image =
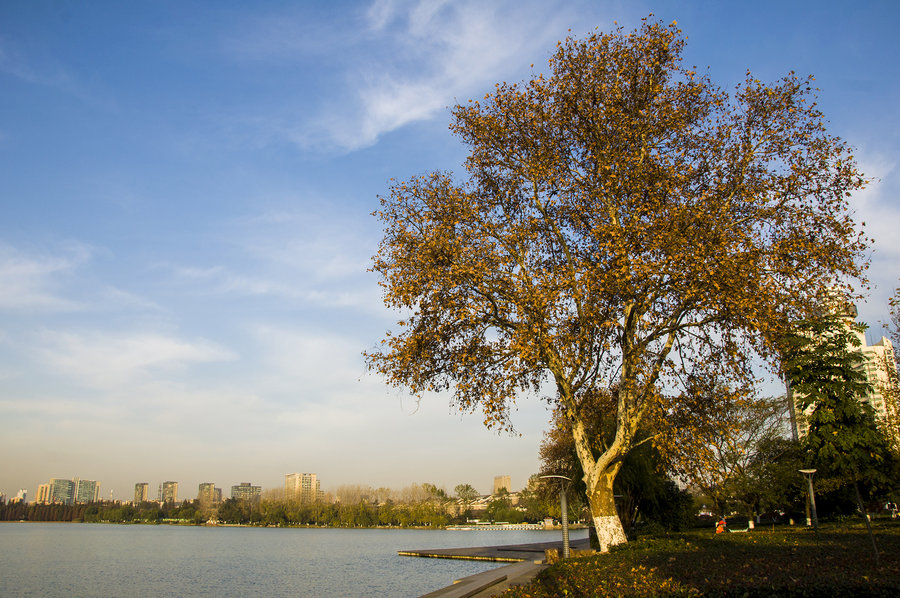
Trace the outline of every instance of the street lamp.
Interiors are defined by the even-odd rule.
[[[798,471],[806,477],[808,484],[808,490],[810,501],[813,524],[815,531],[818,532],[818,523],[813,484],[813,475],[818,470],[814,469],[802,469]]]
[[[540,477],[540,479],[555,478],[561,480],[560,493],[561,515],[561,519],[563,539],[563,559],[569,558],[570,552],[569,542],[568,523],[566,488],[567,483],[572,480],[567,477],[559,475],[546,475]]]

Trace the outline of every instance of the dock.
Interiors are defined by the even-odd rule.
[[[452,585],[424,595],[422,598],[487,598],[511,587],[527,584],[543,569],[547,567],[544,561],[545,549],[556,549],[562,553],[562,540],[558,541],[497,546],[473,547],[442,549],[404,550],[397,552],[401,556],[486,561],[508,563],[504,566],[456,580]],[[589,539],[570,540],[570,549],[588,550],[589,546]]]

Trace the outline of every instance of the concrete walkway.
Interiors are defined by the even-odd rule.
[[[458,548],[454,549],[411,550],[399,551],[398,555],[417,557],[491,561],[501,563],[512,563],[492,570],[480,573],[457,580],[451,585],[425,595],[421,598],[489,598],[511,587],[529,583],[541,570],[547,566],[544,562],[544,550],[556,548],[562,554],[562,540],[551,542],[498,546]],[[570,540],[570,549],[589,549],[589,539]]]

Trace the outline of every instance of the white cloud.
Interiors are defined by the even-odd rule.
[[[461,96],[477,94],[508,72],[523,72],[529,59],[551,48],[562,27],[563,13],[540,4],[509,10],[497,3],[471,2],[376,2],[369,12],[370,31],[376,43],[390,48],[348,74],[348,82],[353,87],[358,103],[353,107],[342,106],[340,111],[328,114],[323,120],[333,141],[345,149],[356,149],[373,144],[381,135],[413,122],[430,118]]]
[[[90,258],[91,251],[83,245],[73,245],[66,249],[62,255],[29,255],[10,246],[0,244],[0,309],[38,311],[72,311],[83,307],[77,302],[61,296],[59,289],[63,282]]]
[[[366,17],[369,22],[369,26],[374,30],[381,30],[393,19],[401,3],[396,0],[375,0],[366,12]]]
[[[331,307],[365,307],[380,304],[380,297],[375,284],[356,288],[341,286],[334,288],[315,287],[316,276],[307,278],[296,273],[290,276],[274,275],[264,276],[244,275],[223,266],[214,266],[207,268],[183,267],[173,267],[174,275],[182,281],[195,286],[196,292],[207,294],[229,294],[278,297],[299,302],[308,305]]]
[[[541,2],[509,2],[402,0],[375,0],[364,13],[340,22],[329,22],[321,15],[293,10],[259,17],[226,41],[226,53],[240,60],[261,60],[287,68],[286,79],[302,83],[284,92],[291,102],[279,108],[268,105],[263,112],[227,118],[238,130],[253,129],[247,136],[257,144],[283,139],[303,147],[328,147],[349,151],[373,145],[381,135],[417,121],[431,119],[446,107],[475,94],[479,96],[496,81],[516,72],[526,76],[529,63],[548,56],[558,38],[567,34],[563,23],[572,18],[573,6],[563,8]],[[310,76],[315,76],[313,106],[303,106]],[[303,60],[318,65],[315,73],[303,70]]]
[[[896,262],[900,260],[900,236],[896,233],[900,225],[900,207],[894,194],[898,176],[895,159],[879,155],[864,157],[860,164],[860,170],[873,179],[867,188],[854,194],[852,204],[858,220],[865,222],[865,229],[868,235],[874,238],[876,243],[876,252],[884,254]]]
[[[37,351],[40,362],[51,371],[62,374],[90,388],[105,389],[115,389],[142,382],[154,376],[181,371],[191,365],[237,359],[232,352],[206,340],[185,340],[153,332],[144,333],[90,332],[84,333],[45,331],[40,335],[40,345]]]
[[[857,222],[865,223],[864,232],[874,240],[870,253],[871,262],[867,274],[870,284],[869,296],[858,306],[860,320],[868,324],[870,341],[876,341],[882,332],[881,324],[888,319],[888,299],[899,284],[900,274],[900,235],[896,234],[900,226],[900,205],[896,199],[900,188],[896,159],[876,152],[859,152],[859,170],[873,181],[864,189],[853,194],[850,204]]]
[[[252,332],[264,352],[260,359],[272,375],[272,384],[280,389],[305,388],[312,394],[326,389],[339,390],[359,379],[365,371],[362,364],[361,349],[357,342],[340,336],[319,331],[295,330],[265,326],[258,326]]]
[[[296,227],[284,232],[273,229],[252,231],[242,240],[245,250],[262,261],[290,269],[295,274],[302,274],[304,279],[316,282],[324,282],[350,279],[364,274],[369,266],[370,256],[378,240],[359,235],[343,226],[336,226],[335,223],[346,224],[337,218],[330,226],[320,222],[298,222]]]
[[[367,310],[380,305],[380,292],[374,277],[367,272],[377,239],[372,231],[363,231],[330,207],[308,206],[302,211],[273,211],[229,221],[219,235],[226,248],[216,255],[224,261],[229,255],[238,259],[209,265],[163,265],[173,272],[176,281],[189,287],[189,294],[229,294],[281,298],[307,305],[363,308]]]
[[[160,311],[160,306],[151,300],[102,282],[92,280],[91,268],[94,260],[95,249],[79,242],[69,242],[63,246],[41,252],[25,250],[0,243],[0,311],[6,311],[35,314],[62,313],[105,313],[125,310],[148,311]]]

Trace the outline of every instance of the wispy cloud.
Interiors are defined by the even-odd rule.
[[[859,151],[859,169],[873,180],[866,188],[853,194],[849,204],[854,211],[854,219],[859,223],[865,223],[864,232],[874,240],[870,254],[871,261],[867,276],[871,285],[865,303],[859,305],[860,319],[870,325],[870,340],[874,342],[882,332],[880,324],[887,320],[889,298],[900,282],[900,237],[897,233],[897,226],[900,221],[900,207],[896,200],[897,162],[893,157],[871,151]]]
[[[333,207],[309,205],[301,211],[271,211],[226,222],[217,235],[224,247],[218,257],[233,256],[231,260],[207,264],[166,264],[173,274],[175,282],[188,288],[190,294],[229,294],[278,297],[311,305],[334,307],[363,307],[367,309],[380,304],[377,284],[367,271],[371,254],[377,242],[372,231],[362,231],[335,212]]]
[[[234,353],[210,341],[202,339],[187,340],[154,332],[123,333],[92,331],[80,333],[76,332],[45,331],[39,340],[38,358],[50,372],[65,376],[89,388],[104,389],[118,389],[139,383],[165,372],[178,372],[191,365],[237,359]]]
[[[372,145],[381,135],[410,123],[430,118],[460,97],[478,93],[508,72],[525,72],[526,61],[548,49],[559,33],[563,15],[542,4],[529,5],[528,9],[507,10],[503,3],[426,1],[413,2],[378,2],[372,5],[369,15],[370,34],[376,43],[389,48],[349,74],[348,81],[358,102],[353,113],[331,114],[326,121],[334,141],[348,150]]]
[[[886,256],[896,263],[900,262],[900,236],[896,232],[897,224],[900,220],[900,209],[894,197],[886,197],[891,188],[886,188],[885,181],[892,181],[897,178],[897,164],[894,158],[881,155],[869,155],[862,158],[860,166],[861,171],[874,180],[867,188],[854,194],[852,205],[856,212],[857,219],[865,223],[865,231],[876,240],[876,252]]]
[[[317,92],[309,109],[283,108],[274,115],[270,106],[265,116],[241,115],[238,126],[261,129],[253,136],[257,141],[279,138],[307,147],[329,147],[347,151],[370,146],[382,135],[414,122],[430,119],[459,98],[482,94],[487,87],[510,72],[527,74],[528,62],[545,56],[559,36],[565,35],[564,23],[572,16],[564,9],[541,2],[507,2],[403,0],[377,0],[355,19],[340,23],[329,22],[320,15],[293,11],[258,19],[227,42],[230,54],[244,60],[259,60],[291,66],[322,54],[333,69],[326,82],[315,82]],[[292,78],[303,80],[304,72],[289,71]]]
[[[347,387],[347,382],[359,379],[364,372],[360,349],[355,341],[339,335],[307,330],[278,328],[270,326],[258,326],[252,331],[263,352],[261,359],[276,377],[280,388],[298,388],[298,382],[303,381],[305,386],[315,392],[328,388],[332,391]],[[320,396],[332,396],[328,393]]]
[[[31,311],[70,311],[82,309],[83,305],[62,295],[60,289],[65,280],[90,259],[92,250],[83,245],[71,245],[63,251],[62,255],[31,255],[7,245],[0,244],[0,309]]]
[[[312,56],[332,56],[339,54],[347,31],[357,28],[363,16],[358,14],[358,20],[353,20],[352,13],[342,12],[340,20],[327,16],[335,12],[316,10],[308,6],[295,6],[274,12],[255,10],[253,16],[243,15],[239,27],[222,35],[220,41],[223,52],[231,59],[241,63],[254,62],[298,63]]]
[[[54,89],[89,103],[103,105],[108,107],[114,104],[108,98],[102,99],[96,95],[95,91],[88,88],[78,76],[76,71],[54,56],[45,54],[37,55],[28,53],[18,46],[0,37],[0,72],[6,73],[26,83]]]
[[[237,295],[278,297],[290,300],[295,300],[304,304],[329,307],[368,307],[380,305],[376,288],[357,288],[342,286],[334,288],[316,285],[314,279],[270,273],[268,276],[243,274],[225,266],[218,265],[207,268],[183,267],[176,266],[172,269],[177,279],[184,283],[192,285],[198,294],[233,294]]]
[[[153,301],[117,287],[107,282],[93,280],[91,272],[96,254],[104,251],[79,242],[68,242],[44,250],[26,249],[0,243],[0,310],[45,314],[49,313],[82,312],[105,313],[126,311],[147,312],[157,312],[162,308]]]

